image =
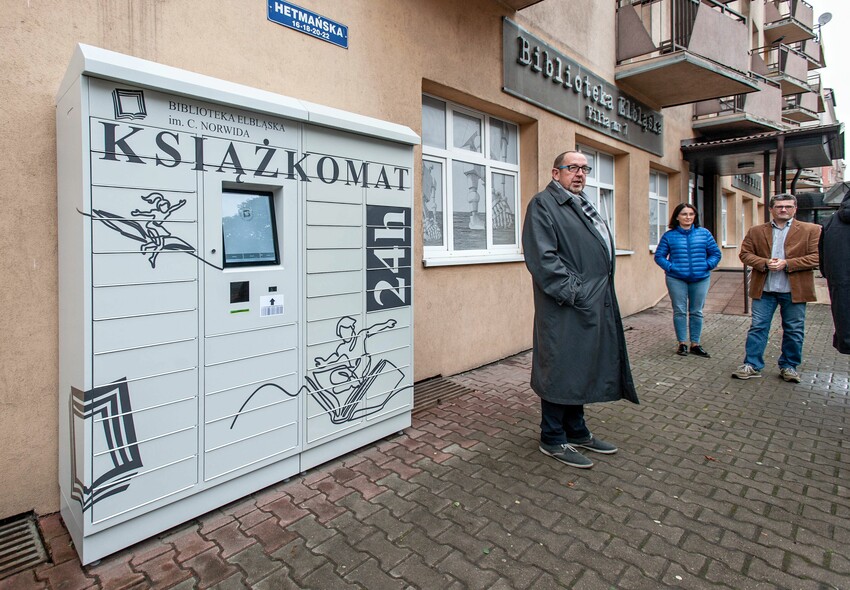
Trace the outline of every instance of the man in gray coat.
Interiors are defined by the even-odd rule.
[[[625,399],[638,403],[630,368],[614,284],[614,244],[607,225],[583,192],[590,168],[584,155],[577,151],[569,151],[557,156],[552,171],[552,182],[529,202],[524,223],[522,240],[526,265],[532,276],[535,309],[531,387],[541,399],[541,430],[540,451],[568,465],[580,468],[590,468],[594,464],[579,449],[605,454],[617,453],[616,446],[594,437],[584,422],[584,404]]]

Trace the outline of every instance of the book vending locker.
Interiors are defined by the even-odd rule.
[[[79,45],[57,97],[60,319],[59,460],[61,511],[83,563],[88,563],[192,518],[407,427],[413,404],[412,248],[413,148],[419,139],[409,128],[285,97],[93,47]]]

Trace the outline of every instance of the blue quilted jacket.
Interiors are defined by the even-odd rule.
[[[707,229],[700,227],[693,227],[687,231],[680,227],[664,233],[655,251],[654,260],[669,276],[688,282],[696,282],[709,276],[711,270],[719,264],[721,257],[721,252],[712,235]]]

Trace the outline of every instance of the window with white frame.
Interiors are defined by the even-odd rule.
[[[592,169],[588,175],[584,191],[590,201],[608,224],[612,239],[616,245],[614,186],[614,156],[579,144],[576,148],[587,158],[588,164]]]
[[[668,213],[668,176],[662,172],[650,171],[649,184],[649,246],[654,249],[658,244],[661,237],[666,230]]]
[[[721,211],[720,228],[721,226],[721,242],[722,246],[727,246],[728,228],[728,195],[724,193],[720,199]]]
[[[423,244],[426,261],[465,262],[491,262],[507,255],[519,256],[519,227],[517,214],[519,206],[519,125],[431,96],[423,95],[422,120],[422,142]]]

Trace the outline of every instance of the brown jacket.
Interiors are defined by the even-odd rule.
[[[794,219],[785,240],[785,259],[787,265],[785,271],[789,274],[792,302],[811,302],[816,300],[813,269],[817,268],[819,263],[818,246],[821,229],[820,225],[803,222]],[[749,293],[751,298],[760,300],[768,274],[767,264],[771,257],[772,247],[772,224],[768,222],[751,228],[742,242],[739,258],[745,264],[753,268],[750,283]]]

